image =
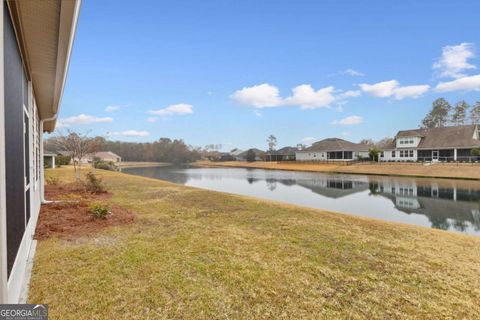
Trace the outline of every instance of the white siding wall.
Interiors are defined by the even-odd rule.
[[[379,158],[381,162],[382,161],[417,161],[417,150],[413,149],[404,149],[400,150],[396,149],[398,150],[388,150],[383,152],[384,156]],[[400,157],[400,151],[403,151],[403,157]],[[395,153],[395,157],[391,156],[394,151]],[[411,152],[411,151],[413,151],[413,156]]]
[[[401,137],[396,139],[396,147],[399,148],[416,148],[419,144],[421,140],[421,137]]]
[[[296,160],[299,161],[323,161],[327,160],[327,153],[325,152],[315,152],[303,151],[301,152],[296,152]]]
[[[359,152],[354,152],[354,153],[353,157],[355,161],[358,157],[363,158],[369,158],[369,154],[368,151],[361,151]]]
[[[301,152],[296,152],[296,161],[328,161],[326,160],[333,161],[346,161],[342,159],[328,159],[327,152],[323,152],[319,151],[315,152],[311,151],[299,151]],[[353,159],[345,159],[348,160],[357,160],[357,156],[359,156],[363,158],[365,158],[369,156],[367,151],[363,152],[364,151],[360,152],[353,152]]]

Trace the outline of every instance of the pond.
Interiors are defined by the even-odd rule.
[[[274,200],[299,205],[386,220],[466,233],[480,236],[480,182],[463,180],[397,177],[319,173],[237,168],[190,168],[168,167],[150,167],[148,168],[124,168],[121,172],[147,177],[159,179],[189,186]]]

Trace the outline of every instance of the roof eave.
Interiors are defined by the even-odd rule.
[[[27,72],[27,76],[32,82],[35,93],[40,120],[44,120],[44,131],[50,132],[55,129],[56,120],[65,84],[81,4],[81,0],[65,1],[57,0],[41,3],[45,7],[38,8],[39,2],[19,1],[8,0],[8,6],[15,30],[21,53]],[[48,61],[41,58],[50,53],[53,60]],[[56,49],[52,55],[52,48]]]

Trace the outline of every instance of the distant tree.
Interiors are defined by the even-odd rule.
[[[437,98],[432,104],[432,108],[430,112],[426,115],[422,122],[422,128],[430,128],[441,127],[445,126],[448,122],[448,117],[449,113],[452,108],[450,104],[443,98]]]
[[[393,138],[389,137],[386,137],[380,140],[375,143],[375,146],[381,149],[385,148],[385,147],[393,142]]]
[[[375,142],[371,139],[362,139],[360,142],[360,144],[366,144],[364,145],[374,146],[375,144]]]
[[[73,161],[75,176],[78,181],[80,178],[80,174],[79,170],[83,161],[87,155],[92,154],[98,151],[100,146],[99,143],[99,139],[89,137],[87,133],[83,134],[68,130],[66,134],[59,134],[56,138],[56,142],[59,150],[68,151]]]
[[[473,148],[472,150],[471,148],[470,154],[473,156],[478,156],[476,157],[480,156],[480,148]]]
[[[460,100],[462,101],[457,102],[453,110],[453,113],[451,117],[451,122],[455,125],[461,125],[465,124],[468,109],[470,108],[469,104],[464,100]]]
[[[473,125],[474,124],[479,124],[480,122],[480,101],[477,101],[472,108],[470,112],[470,119]]]
[[[378,162],[379,158],[379,154],[383,151],[380,148],[376,147],[373,147],[368,150],[369,155],[370,159],[373,161]]]
[[[256,155],[253,149],[249,149],[246,154],[246,160],[249,162],[254,162],[256,159]]]
[[[70,156],[58,155],[55,158],[56,165],[60,166],[63,165],[67,165],[71,163],[71,158]]]
[[[269,151],[275,151],[275,150],[277,143],[277,139],[272,133],[267,139],[267,140]]]
[[[297,146],[296,146],[298,150],[304,150],[307,146],[304,144],[297,144]]]

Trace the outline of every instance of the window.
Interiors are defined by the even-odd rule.
[[[403,139],[399,141],[401,143],[399,144],[404,144],[404,140]]]
[[[380,155],[381,158],[385,157],[384,156],[384,152],[381,152]]]
[[[392,158],[395,158],[396,156],[396,151],[392,151]]]
[[[414,142],[414,140],[412,139],[408,142],[411,144],[415,143]]]
[[[409,150],[409,155],[410,157],[414,157],[414,151],[413,150]]]
[[[400,152],[400,157],[404,157],[404,152],[402,149]]]

